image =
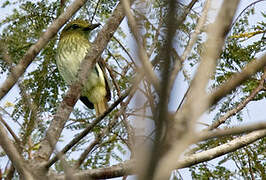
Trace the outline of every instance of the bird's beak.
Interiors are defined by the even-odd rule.
[[[84,28],[85,31],[90,31],[96,28],[102,24],[97,23],[99,24],[92,24],[88,27]]]

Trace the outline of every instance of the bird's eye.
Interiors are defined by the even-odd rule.
[[[76,29],[80,27],[76,24],[74,24],[70,27],[73,29]]]

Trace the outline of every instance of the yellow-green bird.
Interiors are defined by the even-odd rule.
[[[77,80],[79,67],[86,54],[91,46],[91,44],[88,39],[89,39],[89,35],[92,30],[99,26],[99,24],[91,24],[84,20],[79,19],[69,22],[62,31],[60,37],[57,50],[56,60],[59,71],[60,74],[66,83],[70,85]],[[83,88],[80,99],[85,105],[91,109],[95,108],[96,116],[98,116],[104,112],[107,108],[107,103],[110,99],[110,91],[104,71],[104,69],[100,63],[96,63],[94,67],[89,75],[88,79]]]

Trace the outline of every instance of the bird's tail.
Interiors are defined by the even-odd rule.
[[[96,117],[100,116],[102,114],[106,111],[108,107],[106,98],[103,98],[103,100],[95,104],[94,103],[94,107],[96,112]]]

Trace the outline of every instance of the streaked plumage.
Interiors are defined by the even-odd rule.
[[[75,20],[66,25],[66,26],[61,33],[60,39],[58,45],[57,54],[56,58],[57,64],[60,74],[66,82],[67,84],[71,84],[77,80],[77,75],[80,64],[83,59],[84,59],[87,52],[90,47],[90,43],[88,39],[90,31],[97,27],[99,24],[92,25],[86,21],[82,20]],[[81,95],[80,99],[84,104],[90,108],[95,108],[97,116],[103,113],[107,108],[107,101],[110,100],[110,92],[106,78],[101,66],[97,62],[89,76],[88,80],[83,89]]]

